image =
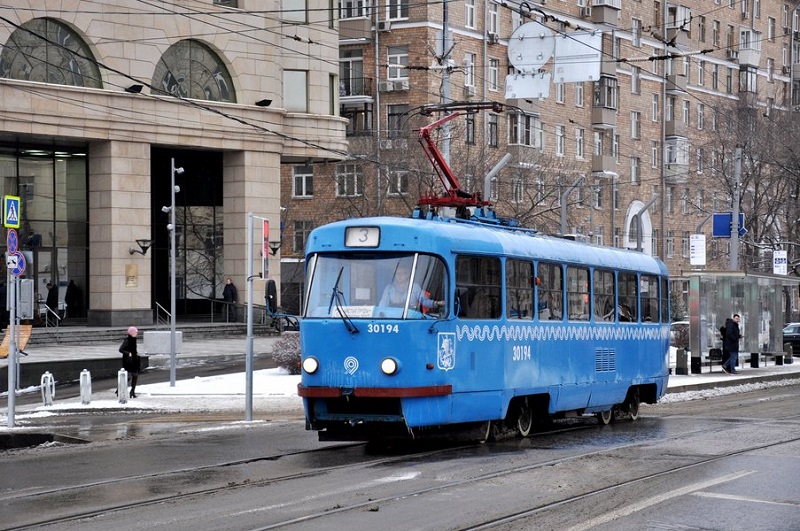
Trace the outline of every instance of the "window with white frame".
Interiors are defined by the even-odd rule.
[[[539,132],[541,129],[541,124],[539,117],[520,112],[509,114],[509,144],[515,144],[524,145],[532,147],[540,147],[540,137]]]
[[[656,122],[659,120],[659,108],[660,94],[652,94],[651,105],[651,121]]]
[[[618,164],[619,161],[619,154],[620,138],[620,134],[614,134],[612,140],[612,155],[614,159]]]
[[[697,103],[697,129],[700,130],[704,129],[705,113],[705,105],[702,103]]]
[[[757,67],[749,66],[743,66],[739,72],[739,91],[744,92],[757,93],[757,82],[758,72]]]
[[[475,144],[475,117],[474,113],[470,113],[465,116],[465,139],[466,143],[471,145]]]
[[[489,12],[488,31],[494,33],[498,33],[498,4],[493,2],[489,3]]]
[[[631,157],[630,162],[630,166],[631,174],[630,172],[631,180],[631,184],[638,184],[640,179],[640,159],[637,157]]]
[[[660,144],[660,142],[656,140],[651,140],[651,167],[656,168],[658,167]]]
[[[409,58],[408,49],[406,46],[388,46],[387,64],[387,79],[394,80],[407,79],[409,74],[408,67]]]
[[[336,197],[353,197],[363,195],[364,181],[359,168],[355,163],[339,163],[336,167]]]
[[[389,169],[389,187],[388,191],[389,195],[398,196],[407,194],[409,185],[408,180],[409,174],[408,170],[402,169]]]
[[[565,151],[565,126],[561,125],[555,125],[556,145],[556,155],[563,156]]]
[[[767,37],[770,42],[775,42],[776,26],[776,20],[772,17],[768,17]]]
[[[565,83],[555,83],[555,99],[556,103],[565,103]]]
[[[697,85],[702,86],[705,84],[705,74],[706,62],[701,60],[698,63],[698,72]]]
[[[767,78],[769,82],[773,82],[774,80],[774,72],[775,68],[774,63],[774,59],[768,57],[767,62]]]
[[[409,4],[408,0],[387,0],[387,18],[390,20],[407,19],[409,15]]]
[[[576,150],[576,158],[580,158],[580,159],[584,158],[584,151],[585,133],[584,129],[580,128],[575,128]]]
[[[499,194],[499,184],[497,176],[493,176],[490,181],[490,200],[497,201]]]
[[[674,231],[670,230],[668,233],[666,240],[667,251],[666,252],[668,258],[673,258],[675,250],[674,241]]]
[[[698,189],[696,195],[696,200],[695,198],[696,205],[695,205],[699,212],[702,213],[704,209],[704,190],[702,189]]]
[[[683,214],[689,214],[689,189],[684,187],[681,197],[681,210]]]
[[[690,123],[690,103],[687,99],[682,102],[682,119],[684,124],[688,126]]]
[[[593,135],[594,137],[594,147],[593,154],[597,156],[603,155],[603,151],[604,133],[601,131],[594,131]]]
[[[475,86],[475,72],[476,54],[470,53],[466,53],[464,60],[464,82],[465,86]]]
[[[525,191],[524,182],[523,178],[519,177],[514,177],[512,180],[512,197],[514,202],[519,203],[523,202],[525,199]]]
[[[715,64],[712,66],[711,81],[711,87],[714,91],[719,89],[719,65]]]
[[[681,242],[681,256],[685,258],[689,256],[689,249],[690,239],[688,231],[683,231],[683,234]]]
[[[698,148],[696,152],[696,170],[698,174],[702,174],[704,170],[704,166],[705,162],[704,157],[705,157],[704,152],[704,148]]]
[[[584,107],[584,84],[581,82],[575,82],[575,106],[580,107]]]
[[[468,28],[476,28],[475,16],[476,10],[475,0],[465,0],[465,26]]]
[[[309,164],[307,165],[296,165],[292,167],[293,181],[292,195],[296,198],[304,198],[313,197],[313,166]]]
[[[640,112],[636,111],[631,111],[630,116],[630,126],[631,138],[636,139],[640,138]]]
[[[594,83],[594,107],[602,107],[610,109],[617,109],[618,103],[618,79],[605,76],[601,76],[599,80]]]
[[[665,205],[666,209],[669,214],[674,214],[674,191],[675,191],[673,186],[668,186],[666,189]]]
[[[340,19],[363,18],[367,18],[371,16],[371,2],[368,0],[340,0],[339,7]]]
[[[640,19],[632,18],[631,21],[631,31],[632,45],[636,47],[641,46],[641,41],[642,23]]]
[[[499,87],[499,59],[489,59],[488,72],[488,89],[493,91],[497,91]]]
[[[545,188],[544,177],[542,173],[537,173],[535,180],[536,193],[535,198],[535,203],[537,204],[543,202],[545,198]]]
[[[293,247],[294,254],[300,254],[304,253],[307,240],[313,227],[313,222],[306,220],[298,220],[294,222]]]
[[[640,76],[640,67],[636,66],[631,66],[631,93],[639,94],[641,89]]]
[[[603,185],[599,182],[595,182],[593,188],[594,198],[594,202],[593,207],[599,210],[603,208]]]

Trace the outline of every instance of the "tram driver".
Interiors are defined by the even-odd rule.
[[[402,264],[396,268],[392,281],[387,285],[379,302],[379,306],[394,307],[402,307],[407,299],[410,273],[410,269],[408,265]],[[408,297],[409,307],[415,309],[420,307],[430,309],[439,309],[444,307],[444,301],[431,299],[428,294],[422,292],[421,288],[417,283],[413,283],[411,287],[411,296]]]

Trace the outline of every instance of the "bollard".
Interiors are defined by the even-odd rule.
[[[91,402],[91,396],[92,392],[91,383],[91,376],[90,372],[86,369],[81,371],[79,380],[80,382],[80,391],[81,401],[82,405],[89,405]]]
[[[120,404],[127,404],[127,371],[124,369],[120,369],[118,372],[117,387],[118,400]]]
[[[55,385],[54,380],[52,375],[48,370],[42,375],[40,383],[43,401],[44,406],[52,406],[55,393]]]
[[[682,348],[678,348],[676,352],[676,366],[675,375],[688,375],[688,363],[686,350]]]

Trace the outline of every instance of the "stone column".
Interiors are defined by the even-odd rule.
[[[151,190],[150,145],[146,143],[111,141],[91,143],[90,147],[89,174],[89,200],[90,282],[88,324],[103,326],[152,325],[153,319],[151,288],[151,255],[130,254],[129,248],[138,249],[135,239],[151,239]]]
[[[231,277],[238,289],[240,302],[247,303],[247,213],[252,212],[256,217],[269,219],[271,241],[279,240],[280,229],[280,154],[273,153],[242,151],[228,153],[224,155],[223,199],[224,221],[224,277]],[[257,275],[261,270],[261,246],[262,222],[255,218],[253,234],[253,272]],[[269,257],[269,278],[275,281],[280,292],[280,252],[274,256]],[[265,301],[264,292],[266,279],[255,278],[254,283],[254,304],[263,305]]]

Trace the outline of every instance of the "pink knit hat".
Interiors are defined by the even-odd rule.
[[[138,333],[138,329],[134,326],[130,326],[128,329],[128,335],[132,336],[136,336]]]

